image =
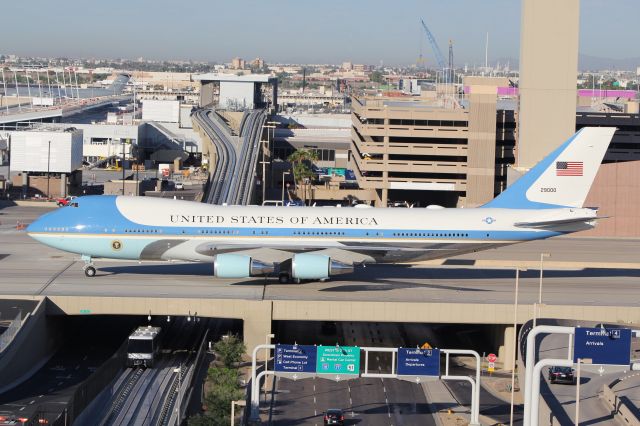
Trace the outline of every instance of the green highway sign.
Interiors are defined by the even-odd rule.
[[[326,374],[347,375],[358,376],[360,372],[360,348],[347,346],[317,346],[316,371],[317,374]]]

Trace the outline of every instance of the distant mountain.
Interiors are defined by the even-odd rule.
[[[580,54],[579,57],[579,69],[584,71],[589,70],[597,71],[598,70],[622,70],[635,71],[640,65],[640,57],[635,57],[619,59],[606,58]]]

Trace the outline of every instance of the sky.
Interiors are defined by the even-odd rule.
[[[237,56],[247,59],[262,57],[269,63],[340,63],[344,61],[371,64],[406,65],[415,63],[421,48],[428,67],[435,65],[431,48],[420,26],[420,18],[424,19],[447,58],[448,40],[453,40],[456,65],[482,65],[484,61],[485,37],[489,32],[489,61],[519,57],[520,0],[260,0],[110,0],[101,2],[81,0],[2,1],[2,24],[0,28],[0,53],[28,56],[50,56],[111,58],[190,59],[224,63]],[[581,0],[580,54],[618,59],[640,56],[640,46],[637,41],[637,28],[640,9],[638,0]]]

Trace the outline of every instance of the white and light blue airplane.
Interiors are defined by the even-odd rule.
[[[492,201],[478,208],[423,208],[401,209],[375,208],[227,206],[208,205],[203,203],[146,197],[112,196],[85,196],[76,199],[68,206],[43,215],[28,227],[27,233],[39,242],[61,250],[81,255],[85,263],[84,272],[89,277],[96,275],[93,258],[203,262],[214,263],[214,276],[225,278],[240,278],[263,275],[277,275],[282,283],[292,280],[324,280],[333,275],[352,272],[355,265],[371,262],[386,263],[407,262],[443,258],[521,242],[558,236],[592,228],[598,218],[596,209],[582,207],[616,128],[583,128],[550,154]]]

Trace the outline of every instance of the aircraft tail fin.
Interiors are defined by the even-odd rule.
[[[521,177],[497,197],[481,208],[536,209],[570,207],[582,207],[601,163],[607,148],[616,129],[612,127],[587,127],[580,130]]]

